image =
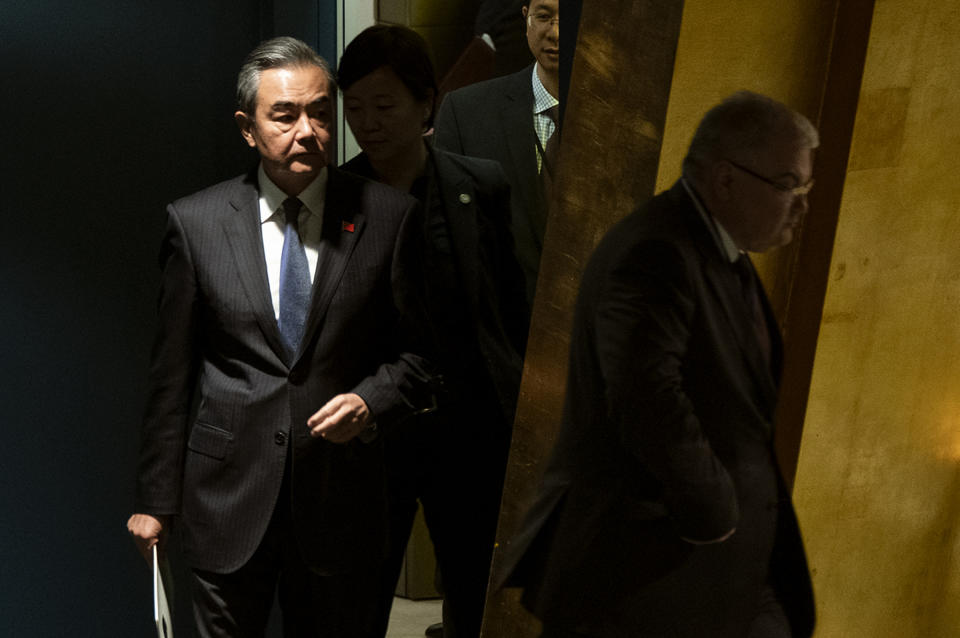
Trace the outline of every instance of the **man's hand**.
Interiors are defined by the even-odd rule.
[[[148,563],[152,562],[151,550],[154,545],[158,545],[158,551],[162,551],[166,538],[168,517],[162,517],[158,518],[147,514],[133,514],[127,522],[127,527],[138,549]]]
[[[352,393],[336,395],[306,421],[312,437],[321,437],[333,443],[346,443],[362,432],[367,429],[370,413],[366,404],[360,396]]]

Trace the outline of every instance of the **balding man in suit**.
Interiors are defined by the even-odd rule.
[[[812,590],[796,517],[773,451],[773,424],[781,362],[780,332],[746,252],[761,252],[790,242],[807,208],[806,196],[812,185],[812,152],[818,144],[817,132],[807,119],[778,102],[754,93],[740,92],[706,113],[693,139],[680,181],[614,226],[598,246],[583,275],[572,334],[567,398],[559,437],[538,497],[520,532],[508,545],[504,562],[507,580],[524,588],[523,603],[544,621],[544,637],[802,638],[811,635],[814,623]]]

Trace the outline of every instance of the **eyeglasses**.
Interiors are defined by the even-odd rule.
[[[550,26],[559,24],[559,16],[552,16],[547,13],[528,14],[527,21],[528,27],[532,27],[535,26],[540,29],[545,29]]]
[[[805,184],[794,187],[789,187],[777,182],[754,171],[731,160],[727,159],[726,161],[736,168],[759,180],[763,181],[781,192],[788,193],[795,197],[799,197],[806,196],[812,189],[816,181],[812,178]]]

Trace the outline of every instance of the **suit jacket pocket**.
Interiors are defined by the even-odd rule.
[[[221,428],[197,421],[192,430],[188,442],[188,448],[193,451],[219,460],[224,459],[233,438],[232,433]]]

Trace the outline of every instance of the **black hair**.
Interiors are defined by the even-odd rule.
[[[417,101],[431,100],[431,110],[426,124],[427,128],[432,126],[436,108],[437,84],[427,42],[418,34],[409,28],[397,25],[375,25],[364,30],[349,43],[342,55],[337,72],[336,82],[344,92],[362,78],[382,67],[388,67],[393,71]]]

